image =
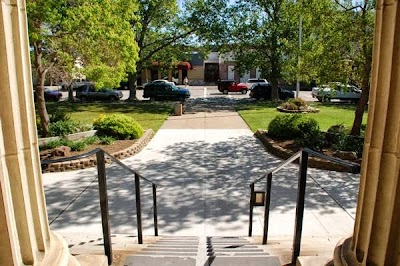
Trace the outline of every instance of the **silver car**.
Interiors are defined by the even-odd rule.
[[[334,83],[330,85],[322,85],[320,88],[316,87],[312,88],[312,96],[317,98],[320,102],[330,101],[335,99],[339,100],[344,101],[358,102],[361,96],[361,94],[362,90],[357,87],[353,85],[345,85],[338,83]]]

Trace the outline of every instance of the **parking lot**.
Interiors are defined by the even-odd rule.
[[[217,86],[189,86],[185,88],[188,88],[191,93],[191,98],[199,98],[222,97],[235,98],[240,99],[249,98],[249,93],[244,95],[240,93],[234,93],[232,92],[227,95],[225,95],[218,91]],[[307,101],[316,101],[316,99],[311,97],[311,91],[300,91],[299,97]],[[143,91],[138,89],[136,95],[139,100],[148,100],[143,98]],[[129,90],[122,90],[123,94],[122,100],[128,99],[129,95]],[[63,96],[60,100],[66,100],[68,96],[68,92],[62,91]],[[177,86],[183,88],[185,86]],[[74,94],[75,96],[75,91]]]

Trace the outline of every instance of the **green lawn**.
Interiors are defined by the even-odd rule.
[[[342,124],[347,127],[352,127],[356,105],[352,104],[329,103],[331,104],[314,102],[310,106],[320,109],[320,113],[315,113],[303,114],[312,117],[317,120],[322,131],[326,131],[331,126],[337,124]],[[253,132],[257,131],[259,129],[267,129],[270,121],[276,116],[280,114],[286,114],[279,112],[276,108],[277,104],[263,101],[259,101],[257,102],[240,105],[237,109],[239,113],[249,126]],[[367,120],[367,113],[365,112],[363,120],[363,124],[365,124]]]
[[[91,124],[100,114],[124,114],[132,117],[141,124],[144,129],[152,129],[156,132],[162,125],[168,117],[173,111],[174,102],[121,102],[114,103],[101,102],[85,103],[75,103],[63,102],[53,103],[51,102],[47,103],[47,108],[49,115],[50,115],[57,110],[66,112],[72,120],[87,124]]]

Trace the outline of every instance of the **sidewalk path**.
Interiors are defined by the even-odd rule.
[[[186,112],[182,117],[171,116],[144,150],[123,162],[158,184],[159,235],[200,236],[246,236],[248,231],[249,186],[251,182],[283,161],[267,153],[264,148],[237,113],[233,111],[234,100],[227,98],[210,101],[199,99],[188,105]],[[303,230],[303,236],[312,237],[325,237],[333,239],[332,244],[336,244],[335,240],[352,233],[355,214],[356,198],[358,190],[358,175],[310,169],[307,185],[305,215]],[[96,168],[71,172],[44,174],[44,180],[49,217],[52,229],[62,234],[101,234],[101,224],[96,175]],[[116,165],[107,167],[108,184],[110,204],[111,230],[112,234],[127,234],[136,235],[136,220],[133,177]],[[269,236],[293,236],[296,195],[297,191],[297,165],[291,165],[275,176],[272,190],[271,209]],[[144,235],[153,235],[152,215],[151,187],[142,182]],[[263,207],[256,207],[253,226],[253,235],[262,235]],[[260,183],[257,189],[262,190],[265,183]]]

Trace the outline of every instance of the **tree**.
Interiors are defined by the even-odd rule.
[[[351,30],[352,42],[355,48],[355,52],[352,58],[353,66],[353,72],[352,79],[359,85],[361,85],[362,91],[360,99],[355,112],[355,116],[350,134],[356,136],[360,135],[362,122],[364,111],[369,99],[370,84],[370,80],[372,65],[372,55],[374,23],[374,14],[375,2],[370,0],[363,0],[353,6],[353,1],[347,1],[343,3],[335,0],[338,5],[347,13],[352,25]]]
[[[49,118],[46,108],[43,89],[47,75],[52,68],[56,67],[72,79],[75,64],[78,60],[85,66],[79,71],[97,83],[98,87],[107,86],[114,86],[126,77],[126,71],[134,71],[137,58],[138,50],[130,23],[137,6],[135,1],[109,0],[97,0],[93,1],[79,0],[38,0],[27,2],[27,8],[30,44],[33,49],[33,64],[37,79],[36,91],[37,107],[44,135],[48,135]]]
[[[284,0],[265,1],[261,0],[247,0],[245,1],[237,1],[230,9],[229,14],[232,19],[232,23],[230,28],[232,38],[225,45],[225,51],[233,53],[238,68],[241,73],[251,68],[259,68],[261,72],[272,84],[272,99],[278,98],[278,83],[282,76],[281,71],[283,60],[283,41],[289,33],[283,16],[287,6]]]
[[[215,37],[221,34],[221,30],[212,30],[220,27],[221,23],[215,23],[223,17],[218,13],[226,4],[225,0],[214,1],[208,0],[190,0],[185,2],[185,7],[179,9],[176,1],[164,0],[139,0],[139,8],[134,17],[138,19],[132,21],[132,25],[136,34],[136,41],[139,47],[139,58],[136,65],[136,71],[129,74],[129,83],[130,93],[129,100],[136,100],[136,90],[135,86],[138,74],[140,73],[154,62],[162,62],[165,69],[171,68],[177,61],[189,59],[193,49],[199,50],[203,53],[209,49],[209,46],[203,41],[213,39],[219,39]],[[200,46],[194,44],[202,42]]]
[[[374,1],[365,0],[361,1],[336,1],[303,1],[301,5],[301,12],[304,24],[303,43],[300,53],[302,60],[300,66],[302,80],[314,80],[324,83],[334,81],[339,81],[343,83],[350,83],[358,86],[362,88],[361,96],[355,112],[355,117],[350,135],[360,135],[363,114],[368,100],[370,85],[370,76],[372,61],[372,50],[374,22]],[[293,70],[295,63],[286,65]],[[293,71],[284,70],[293,75]],[[288,49],[294,49],[289,44]]]

